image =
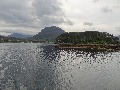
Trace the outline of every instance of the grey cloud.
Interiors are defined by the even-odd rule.
[[[10,34],[8,33],[12,34],[10,33],[17,33],[26,34],[30,34],[31,35],[36,33],[34,31],[30,31],[22,29],[3,29],[1,30],[0,31],[1,32]]]
[[[119,9],[120,7],[120,6],[116,5],[113,5],[115,6],[111,6],[115,9]]]
[[[94,24],[91,22],[84,22],[83,25],[92,26]]]
[[[74,23],[68,19],[66,20],[68,21],[66,21],[68,25],[74,25]]]
[[[113,11],[113,10],[107,7],[104,7],[100,10],[104,13],[108,13]]]
[[[4,1],[6,0],[1,0],[0,3],[0,19],[5,21],[9,23],[26,22],[25,21],[29,22],[31,17],[30,16],[31,14],[29,10],[30,10],[28,6],[27,8],[26,1],[25,0],[21,0],[21,2],[17,0],[10,0]]]
[[[93,0],[93,2],[98,2],[100,0]]]
[[[9,35],[13,33],[17,33],[24,34],[26,33],[21,33],[20,30],[16,30],[8,29],[2,29],[4,30],[0,30],[0,33],[5,33],[3,34]]]
[[[59,2],[57,1],[59,0],[34,0],[33,2],[33,6],[35,10],[37,19],[38,19],[43,26],[50,25],[58,24],[65,23],[71,25],[70,20],[69,20],[66,18],[64,13],[61,7],[61,3]]]
[[[21,33],[21,30],[16,29],[18,30],[14,29],[2,29],[4,30],[0,30],[0,32],[9,33]]]
[[[58,2],[58,0],[19,0],[21,1],[17,0],[0,0],[0,22],[5,22],[7,26],[12,27],[24,27],[39,28],[49,25],[54,25],[58,24],[57,25],[62,23],[71,24],[69,20],[66,18],[64,13],[61,7],[62,4]],[[31,1],[31,4],[27,4],[30,2],[28,1]]]
[[[63,15],[62,9],[60,7],[60,3],[56,0],[34,0],[33,3],[33,5],[36,10],[37,16],[41,16],[40,17],[48,15],[56,16],[58,13],[58,15],[62,15],[63,17],[62,13]]]
[[[116,27],[115,29],[120,32],[120,27]]]

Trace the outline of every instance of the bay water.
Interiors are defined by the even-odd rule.
[[[51,44],[35,43],[1,43],[0,46],[0,90],[120,90],[120,51],[109,52],[107,51],[99,52],[101,51],[84,51],[72,49],[60,49],[53,47],[55,46]]]

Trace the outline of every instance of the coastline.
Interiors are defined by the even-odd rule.
[[[56,44],[55,46],[56,48],[65,49],[85,49],[98,50],[120,50],[120,44]]]

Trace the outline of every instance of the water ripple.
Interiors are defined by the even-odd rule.
[[[120,52],[107,52],[89,51],[85,51],[70,49],[58,49],[53,46],[55,45],[41,44],[15,44],[17,43],[11,44],[7,44],[3,43],[5,44],[0,44],[0,90],[120,90],[120,78],[119,80],[120,72]]]

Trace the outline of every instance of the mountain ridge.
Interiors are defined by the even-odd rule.
[[[31,38],[33,35],[28,35],[17,33],[13,33],[10,35],[7,36],[10,37],[11,37],[23,39]]]

